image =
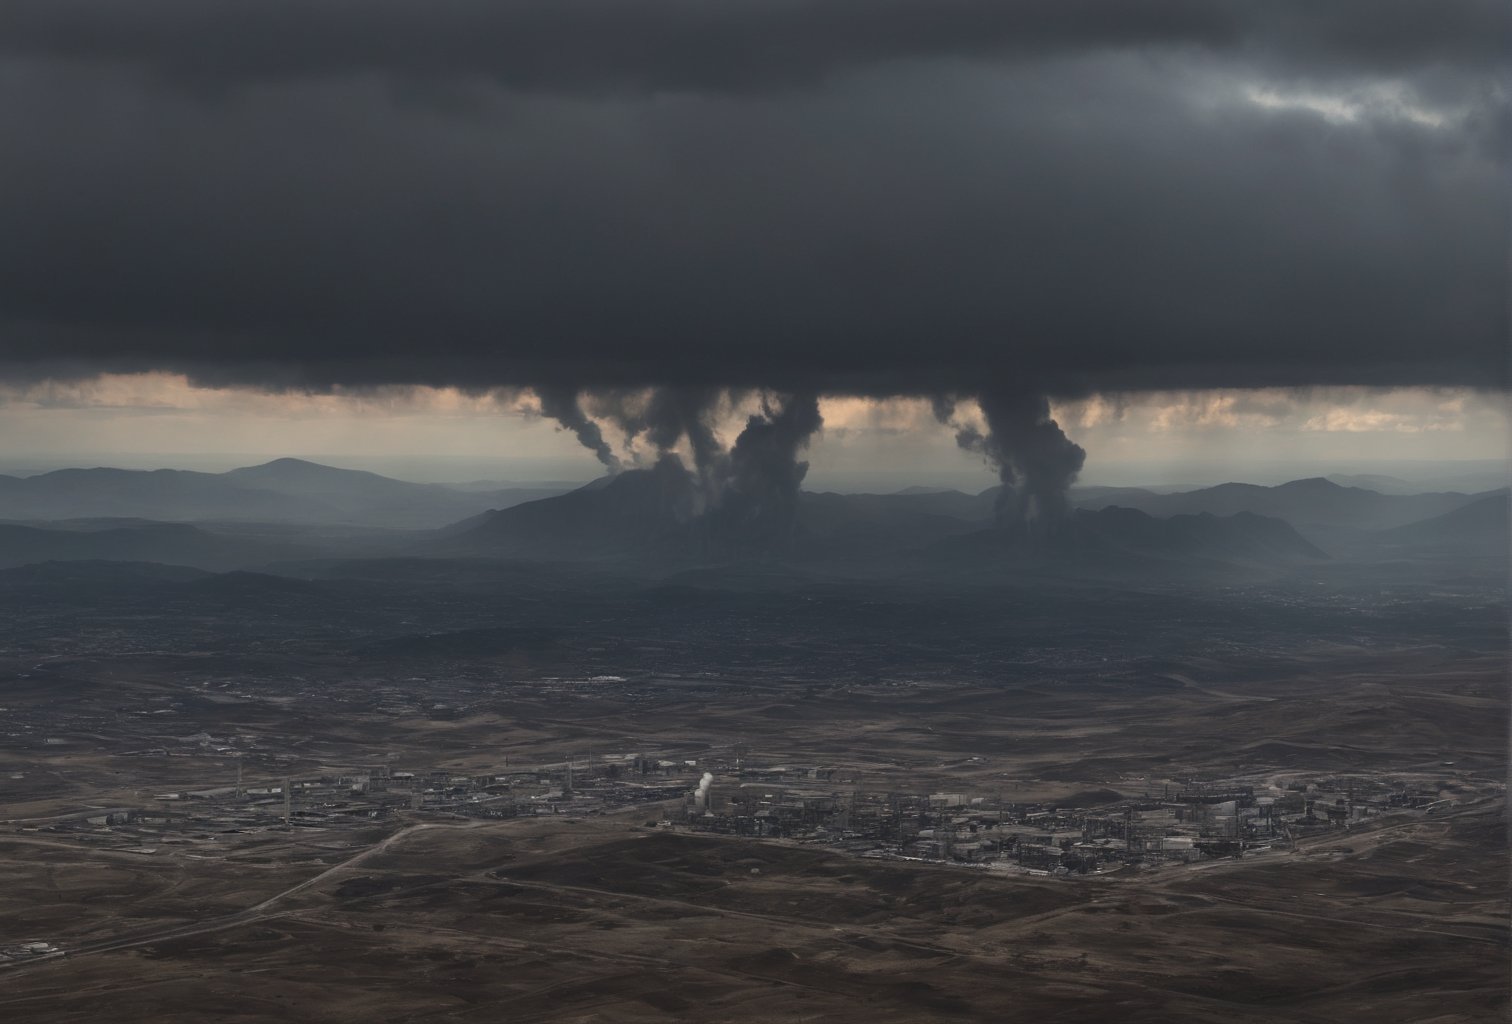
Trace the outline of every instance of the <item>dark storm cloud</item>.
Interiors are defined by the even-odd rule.
[[[559,0],[553,3],[99,2],[9,0],[0,10],[0,363],[17,375],[167,367],[206,381],[313,387],[391,383],[548,386],[556,394],[665,385],[668,396],[761,386],[785,393],[977,393],[985,380],[1012,394],[1216,385],[1504,383],[1504,106],[1486,76],[1501,6],[1476,3],[1263,4],[789,0]],[[1353,96],[1354,120],[1251,102],[1247,89]],[[705,413],[673,403],[659,412],[697,428]],[[1396,94],[1444,112],[1439,125],[1394,102]]]
[[[946,56],[993,57],[1134,46],[1178,46],[1245,53],[1328,74],[1344,69],[1397,70],[1429,62],[1489,64],[1504,56],[1507,11],[1499,0],[1147,0],[673,0],[221,0],[8,0],[0,14],[0,54],[133,64],[176,78],[223,84],[363,73],[425,77],[482,76],[515,88],[589,90],[624,88],[746,90],[809,84],[839,72],[883,61]]]

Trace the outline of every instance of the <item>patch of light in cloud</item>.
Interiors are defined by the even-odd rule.
[[[430,456],[489,460],[468,474],[544,479],[589,479],[599,471],[590,453],[541,411],[529,389],[482,394],[426,387],[325,393],[265,392],[245,388],[198,387],[178,374],[103,375],[89,380],[0,386],[0,436],[17,439],[6,455],[64,465],[113,463],[117,454],[162,453],[153,468],[183,463],[174,453],[238,453],[239,465],[287,454],[339,462],[338,456],[424,459]],[[1097,394],[1053,401],[1051,413],[1089,455],[1083,482],[1155,483],[1190,477],[1187,465],[1216,466],[1214,480],[1244,474],[1261,462],[1326,463],[1328,472],[1389,458],[1444,460],[1505,458],[1509,449],[1507,397],[1498,393],[1465,389],[1314,388],[1305,390],[1249,389]],[[978,456],[961,451],[926,399],[829,396],[821,404],[826,426],[805,456],[813,463],[808,485],[815,489],[892,489],[920,483],[972,490],[987,486],[994,478]],[[632,439],[614,425],[609,405],[585,396],[584,406],[631,465],[645,465],[657,455],[644,437]],[[712,425],[727,445],[737,436],[760,396],[745,394],[716,406]],[[984,427],[975,403],[967,398],[956,411],[960,420]]]
[[[1358,433],[1382,432],[1417,433],[1436,431],[1463,431],[1465,427],[1462,418],[1436,418],[1368,409],[1334,408],[1309,418],[1300,424],[1299,430],[1306,431]]]
[[[1441,128],[1457,118],[1453,112],[1433,109],[1423,104],[1408,90],[1399,84],[1383,83],[1334,93],[1304,90],[1291,90],[1262,85],[1252,85],[1243,90],[1244,98],[1253,105],[1275,111],[1297,111],[1313,113],[1332,123],[1350,124],[1369,119],[1386,119],[1403,120],[1426,127]]]

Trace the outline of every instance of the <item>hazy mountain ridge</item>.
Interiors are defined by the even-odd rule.
[[[774,545],[754,545],[716,516],[699,516],[701,504],[696,479],[675,462],[663,462],[650,469],[629,471],[599,480],[567,494],[491,513],[447,529],[440,552],[548,560],[661,558],[678,564],[780,554],[800,562],[829,558],[876,556],[979,528],[977,512],[982,498],[957,492],[888,495],[801,493],[789,533]]]
[[[336,509],[326,504],[263,489],[243,486],[223,475],[184,470],[126,470],[94,468],[60,470],[31,477],[0,477],[0,517],[8,519],[72,519],[90,517],[134,517],[152,520],[184,520],[230,518],[271,519],[331,519],[340,516]]]
[[[695,494],[688,474],[660,465],[654,470],[631,471],[560,497],[530,503],[475,519],[466,529],[450,531],[441,549],[447,553],[550,560],[600,559],[641,560],[678,564],[757,556],[776,558],[798,565],[821,564],[871,568],[947,567],[961,558],[1085,570],[1130,568],[1175,569],[1183,562],[1261,565],[1325,559],[1327,555],[1281,520],[1244,511],[1231,515],[1182,515],[1162,519],[1129,507],[1083,510],[1055,528],[1018,534],[989,525],[996,498],[991,491],[975,496],[954,492],[891,494],[802,493],[787,538],[776,548],[754,553],[716,534],[717,524],[695,515]]]
[[[92,517],[132,517],[161,521],[261,520],[265,521],[344,524],[419,529],[437,528],[471,515],[562,493],[562,488],[513,488],[490,491],[474,491],[398,480],[365,471],[340,469],[298,459],[279,459],[265,464],[216,473],[181,470],[64,469],[29,477],[0,476],[0,520],[53,520]]]
[[[1163,494],[1140,488],[1076,488],[1071,497],[1080,511],[1058,529],[1021,539],[993,528],[1000,487],[977,493],[919,488],[891,494],[800,493],[791,521],[777,533],[741,534],[742,523],[699,514],[702,504],[698,479],[675,461],[598,479],[573,491],[470,514],[432,531],[388,531],[348,521],[298,525],[278,518],[282,513],[337,517],[354,508],[367,515],[429,516],[456,500],[476,505],[499,494],[470,494],[291,459],[215,474],[174,471],[66,470],[36,478],[0,478],[0,509],[15,507],[15,485],[37,479],[37,492],[87,518],[0,523],[0,567],[55,560],[153,562],[212,570],[255,569],[300,575],[299,564],[359,558],[482,559],[583,566],[596,561],[670,569],[756,560],[866,572],[912,571],[935,560],[943,567],[975,556],[995,565],[1060,567],[1078,573],[1106,571],[1176,571],[1180,566],[1298,564],[1336,554],[1369,557],[1407,548],[1497,552],[1505,549],[1506,494],[1470,495],[1451,492],[1393,496],[1315,478],[1271,487],[1236,483]],[[218,508],[224,518],[206,517],[203,525],[99,514],[111,494],[117,510],[182,499],[200,512]]]
[[[1449,512],[1484,496],[1454,492],[1434,492],[1414,494],[1389,494],[1338,484],[1324,478],[1306,478],[1271,487],[1241,483],[1229,483],[1191,491],[1162,494],[1135,488],[1073,490],[1071,497],[1077,507],[1093,509],[1114,505],[1133,508],[1160,517],[1196,514],[1231,515],[1244,512],[1280,518],[1303,530],[1310,526],[1346,526],[1367,529],[1389,529]]]
[[[695,511],[691,477],[672,462],[665,462],[651,469],[627,471],[616,476],[603,478],[563,495],[525,503],[472,518],[470,527],[442,531],[449,538],[437,547],[442,552],[545,560],[613,557],[675,548],[688,541]]]
[[[1512,543],[1512,499],[1506,491],[1482,497],[1444,514],[1384,531],[1381,540],[1392,544],[1497,550],[1504,554]]]
[[[239,568],[274,560],[309,556],[309,550],[296,545],[280,545],[218,535],[186,523],[149,522],[92,529],[50,529],[24,525],[0,523],[0,568],[50,561],[96,561],[145,562],[186,566],[215,571]]]
[[[1095,511],[1079,510],[1060,524],[1032,524],[1026,529],[987,528],[937,542],[919,555],[928,568],[957,570],[969,573],[1019,571],[1090,578],[1148,576],[1228,575],[1324,562],[1330,557],[1281,520],[1243,512],[1228,516],[1204,514],[1157,518],[1133,508],[1109,507]]]

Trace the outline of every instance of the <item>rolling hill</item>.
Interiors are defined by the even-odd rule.
[[[471,515],[563,493],[563,488],[508,488],[483,492],[402,481],[367,472],[341,469],[288,458],[217,474],[179,470],[66,469],[28,477],[0,476],[0,520],[58,520],[94,517],[129,517],[165,521],[249,521],[323,523],[411,529],[433,529]]]
[[[1224,517],[1207,513],[1158,518],[1135,509],[1110,507],[1094,511],[1080,510],[1053,528],[1038,530],[987,528],[935,543],[921,552],[921,564],[937,569],[978,573],[1011,570],[1092,578],[1230,573],[1236,569],[1263,570],[1322,562],[1330,557],[1282,520],[1243,512]]]
[[[1251,513],[1182,515],[1162,519],[1131,508],[1082,510],[1048,536],[1020,536],[983,524],[990,521],[991,497],[948,492],[879,495],[801,494],[790,531],[779,547],[757,552],[731,544],[717,534],[717,524],[694,514],[696,503],[691,477],[678,463],[668,461],[651,470],[630,470],[604,483],[476,518],[447,532],[436,553],[558,561],[587,560],[653,561],[675,566],[753,558],[779,559],[790,564],[872,569],[948,566],[958,561],[1059,566],[1087,572],[1101,561],[1121,571],[1134,565],[1167,569],[1181,563],[1268,565],[1320,560],[1328,557],[1284,521]]]
[[[92,561],[147,562],[217,571],[255,566],[278,559],[305,557],[311,552],[297,545],[273,544],[215,534],[189,524],[135,521],[105,522],[51,528],[0,522],[0,568],[54,561]]]
[[[1387,529],[1449,512],[1468,504],[1481,496],[1452,492],[1413,494],[1386,494],[1358,487],[1344,486],[1323,478],[1310,478],[1269,487],[1235,482],[1186,492],[1158,493],[1134,488],[1100,489],[1071,493],[1074,505],[1092,510],[1114,506],[1133,508],[1158,517],[1207,513],[1222,516],[1247,513],[1283,519],[1302,531],[1313,526]]]
[[[1379,539],[1384,543],[1399,546],[1437,548],[1485,552],[1489,555],[1500,554],[1503,558],[1512,541],[1512,516],[1509,511],[1512,501],[1506,491],[1481,498],[1447,513],[1382,532]]]

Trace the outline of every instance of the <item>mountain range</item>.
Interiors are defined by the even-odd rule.
[[[1110,507],[1094,511],[1079,509],[1055,530],[1038,537],[1031,532],[988,529],[961,535],[933,545],[928,554],[995,570],[1005,564],[1023,567],[1074,568],[1091,575],[1161,572],[1171,568],[1219,570],[1239,566],[1273,567],[1325,561],[1330,557],[1299,534],[1283,520],[1242,512],[1223,517],[1207,513],[1157,518],[1135,509]]]
[[[561,494],[565,488],[521,487],[485,491],[403,481],[363,471],[341,469],[286,457],[265,464],[216,473],[179,470],[65,469],[28,477],[0,476],[0,520],[27,521],[104,517],[186,522],[215,521],[324,523],[404,529],[433,529],[481,512]]]
[[[916,488],[893,494],[801,493],[778,535],[753,536],[729,529],[730,520],[702,514],[695,480],[676,460],[598,480],[571,491],[517,489],[469,492],[288,459],[218,474],[173,471],[67,470],[29,478],[0,478],[0,510],[20,521],[0,522],[0,567],[55,561],[106,560],[163,563],[219,571],[362,559],[486,559],[584,565],[595,562],[678,568],[755,560],[864,572],[956,572],[986,567],[1081,574],[1194,571],[1220,566],[1273,566],[1319,562],[1330,554],[1384,556],[1426,551],[1492,554],[1506,550],[1507,494],[1387,494],[1316,478],[1269,487],[1235,483],[1174,494],[1135,488],[1073,488],[1074,515],[1059,524],[1015,531],[996,527],[997,488],[977,494]],[[417,530],[376,529],[395,524],[425,524]]]
[[[0,523],[0,569],[47,561],[90,561],[95,560],[162,563],[218,571],[310,556],[314,551],[305,546],[217,534],[187,523],[122,520],[64,522],[47,527]]]
[[[1463,506],[1481,496],[1455,492],[1388,494],[1355,486],[1344,486],[1324,478],[1309,478],[1269,487],[1244,483],[1230,483],[1186,492],[1159,493],[1137,488],[1085,488],[1072,490],[1073,503],[1081,508],[1130,507],[1158,516],[1201,514],[1228,515],[1244,512],[1281,518],[1304,531],[1313,526],[1344,526],[1365,529],[1386,529],[1437,516]]]
[[[1119,572],[1186,563],[1277,565],[1328,557],[1281,519],[1244,512],[1221,516],[1208,513],[1159,518],[1134,508],[1081,509],[1063,523],[1019,530],[999,529],[994,523],[995,496],[990,492],[974,496],[952,491],[867,494],[802,493],[789,532],[776,550],[754,551],[739,538],[721,534],[712,518],[693,515],[696,500],[691,477],[675,463],[665,462],[650,470],[635,470],[558,497],[489,513],[448,532],[435,548],[438,554],[566,561],[613,559],[675,565],[766,556],[797,564],[818,564],[855,569],[905,568],[916,572],[986,564]]]
[[[1506,491],[1485,496],[1438,516],[1384,531],[1381,536],[1382,541],[1393,546],[1444,548],[1493,553],[1500,552],[1503,559],[1512,543],[1512,533],[1509,529],[1509,507],[1512,503]]]

